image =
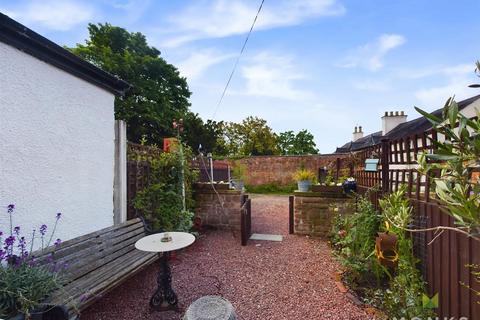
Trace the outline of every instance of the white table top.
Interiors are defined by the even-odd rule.
[[[138,240],[135,244],[136,249],[143,251],[150,252],[167,252],[176,250],[187,247],[192,244],[195,240],[195,238],[192,234],[184,232],[168,232],[168,235],[173,239],[168,242],[162,242],[161,239],[165,233],[160,233],[147,236],[142,238]]]

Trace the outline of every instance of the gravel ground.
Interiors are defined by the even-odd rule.
[[[235,308],[240,319],[289,319],[368,319],[369,317],[363,309],[353,304],[336,286],[333,275],[338,266],[332,258],[328,245],[322,241],[288,234],[288,196],[252,196],[252,224],[253,232],[279,234],[284,236],[283,242],[250,241],[246,247],[240,246],[240,235],[227,231],[209,231],[204,234],[190,247],[181,252],[172,262],[173,287],[179,298],[181,306],[186,309],[190,303],[205,295],[220,295],[229,300]],[[158,312],[150,311],[148,301],[156,286],[157,265],[151,265],[103,297],[82,314],[81,320],[120,319],[181,319],[181,314],[172,312]]]

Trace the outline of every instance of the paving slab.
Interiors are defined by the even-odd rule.
[[[251,235],[250,240],[254,240],[271,241],[277,241],[281,242],[283,239],[282,235],[270,234],[261,234],[255,233]]]

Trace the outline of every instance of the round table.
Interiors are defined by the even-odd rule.
[[[156,310],[162,311],[169,310],[174,310],[178,311],[178,301],[177,296],[173,290],[171,284],[171,270],[169,264],[169,260],[170,252],[184,248],[192,244],[195,240],[195,238],[192,234],[183,232],[168,232],[167,234],[171,237],[171,241],[165,242],[161,242],[166,233],[159,233],[140,238],[135,244],[136,249],[147,252],[157,252],[159,255],[159,273],[157,279],[157,288],[150,300],[150,306]]]

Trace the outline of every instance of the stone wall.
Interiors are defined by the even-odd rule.
[[[314,236],[319,237],[327,237],[331,229],[333,218],[339,214],[349,214],[354,212],[355,208],[355,203],[354,199],[348,198],[341,193],[333,194],[335,193],[307,192],[295,192],[294,205],[294,233],[297,234]]]
[[[246,183],[250,185],[261,185],[271,183],[282,185],[286,185],[294,183],[293,175],[302,165],[306,168],[312,171],[317,175],[320,168],[326,167],[335,176],[338,158],[340,168],[345,168],[342,161],[347,155],[339,154],[329,154],[327,155],[288,156],[254,156],[236,160],[246,165],[247,169],[247,179]],[[349,173],[339,172],[340,177],[341,176]],[[350,170],[346,168],[347,172]]]
[[[211,227],[221,229],[231,229],[240,230],[240,218],[242,193],[236,190],[217,188],[218,196],[213,189],[210,184],[197,184],[195,187],[195,216],[201,218],[202,226]]]

